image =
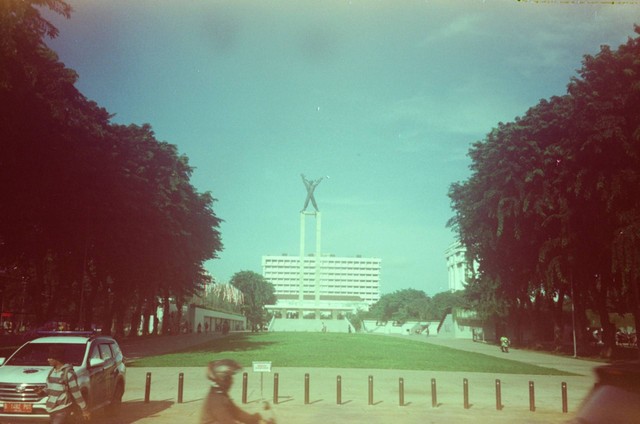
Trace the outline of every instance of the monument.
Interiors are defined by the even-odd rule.
[[[347,332],[351,324],[345,326],[346,315],[360,309],[364,310],[379,300],[380,259],[358,255],[351,257],[338,257],[334,255],[322,254],[322,216],[314,195],[316,189],[322,180],[330,178],[307,179],[304,174],[300,174],[306,190],[306,196],[303,207],[300,211],[300,231],[299,254],[289,255],[285,253],[278,256],[269,255],[262,258],[263,274],[274,286],[277,300],[275,305],[267,305],[267,309],[273,313],[274,317],[269,327],[270,331],[319,331],[324,328],[328,331]],[[315,219],[315,241],[311,237],[307,240],[306,227],[310,219]],[[315,252],[305,250],[315,242]]]
[[[315,259],[314,286],[315,314],[319,319],[320,283],[321,240],[321,215],[314,197],[314,191],[323,178],[322,177],[315,180],[308,180],[303,173],[301,177],[307,191],[305,202],[300,214],[300,234],[299,267],[299,301],[302,305],[304,301],[305,265],[306,219],[307,215],[314,216],[316,225],[315,232],[316,240]],[[310,201],[316,211],[306,212]],[[302,313],[299,317],[302,318]]]

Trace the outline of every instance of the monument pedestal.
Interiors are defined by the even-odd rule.
[[[305,263],[306,224],[307,216],[311,216],[315,218],[315,243],[316,245],[314,257],[314,262],[309,264],[314,266],[314,279],[313,277],[314,288],[313,295],[314,293],[315,306],[317,309],[320,299],[320,282],[321,248],[321,213],[318,211],[311,212],[301,211],[300,216],[300,231],[299,270],[299,289],[298,298],[301,305],[303,304],[305,287],[305,268],[308,268]],[[315,314],[316,318],[320,318],[320,313],[316,309]],[[301,319],[303,314],[299,314]]]

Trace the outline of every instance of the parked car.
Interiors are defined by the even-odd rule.
[[[50,347],[55,345],[64,347],[64,362],[73,365],[81,391],[91,411],[108,406],[115,413],[120,404],[125,388],[126,369],[123,360],[123,355],[119,346],[113,338],[86,332],[50,332],[45,335],[26,342],[7,359],[0,357],[0,423],[36,422],[48,422],[49,416],[45,409],[46,397],[39,394],[41,389],[46,387],[46,380],[51,368],[47,360]]]
[[[571,423],[576,424],[608,424],[637,423],[640,419],[640,362],[632,361],[597,367],[595,371],[597,379],[594,387],[582,403]]]

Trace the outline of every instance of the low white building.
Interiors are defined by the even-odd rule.
[[[222,330],[225,326],[230,331],[245,331],[247,327],[246,317],[240,314],[230,313],[207,308],[191,304],[188,309],[187,319],[191,327],[190,331],[204,331],[208,330],[217,332]]]

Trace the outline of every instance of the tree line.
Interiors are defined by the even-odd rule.
[[[602,45],[598,54],[584,56],[581,68],[568,84],[566,94],[542,100],[513,122],[501,123],[469,149],[471,175],[467,180],[451,185],[449,194],[455,215],[449,223],[458,233],[476,272],[467,287],[468,296],[483,317],[492,318],[506,327],[508,322],[517,339],[528,331],[535,340],[552,339],[559,346],[562,342],[562,329],[568,321],[567,306],[574,307],[578,341],[581,346],[586,346],[587,310],[597,314],[604,332],[604,342],[609,351],[614,345],[615,327],[610,318],[611,313],[634,312],[637,329],[639,320],[640,234],[640,37],[635,36],[615,49]]]
[[[199,290],[210,278],[203,267],[205,261],[215,258],[222,246],[218,229],[221,221],[214,212],[212,194],[197,192],[190,180],[193,169],[174,145],[157,139],[150,125],[118,125],[111,122],[112,114],[81,94],[75,86],[78,75],[65,66],[45,43],[46,37],[55,38],[59,31],[41,15],[40,8],[46,8],[67,18],[71,15],[71,7],[62,0],[8,0],[0,6],[0,169],[0,285],[3,310],[18,312],[33,325],[55,317],[62,318],[80,329],[96,324],[108,332],[113,328],[116,334],[123,334],[126,327],[139,328],[141,316],[155,315],[159,302],[165,309],[164,319],[169,317],[169,299],[175,299],[180,312],[183,300]]]
[[[437,293],[431,297],[421,290],[413,289],[403,289],[384,295],[366,311],[360,311],[354,316],[349,316],[359,330],[360,321],[366,319],[374,319],[381,322],[391,321],[402,324],[409,321],[440,321],[446,312],[453,308],[469,308],[470,304],[463,291]]]

